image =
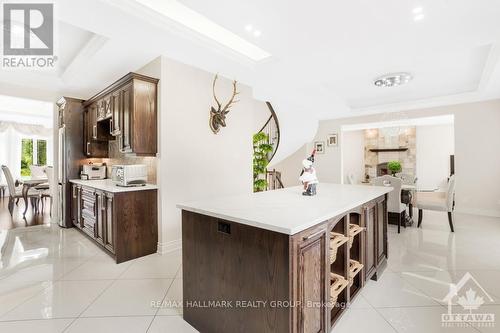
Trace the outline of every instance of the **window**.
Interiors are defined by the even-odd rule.
[[[21,158],[21,176],[31,176],[31,172],[29,166],[34,164],[39,165],[47,165],[47,140],[39,140],[26,138],[22,139]]]

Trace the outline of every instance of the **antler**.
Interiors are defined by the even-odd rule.
[[[218,106],[218,110],[220,110],[221,106],[221,104],[217,98],[216,95],[215,86],[216,88],[216,82],[218,78],[218,74],[216,74],[213,82],[213,93],[214,99],[216,102]]]
[[[237,81],[235,79],[233,82],[233,93],[231,98],[224,108],[223,107],[222,112],[226,113],[229,112],[228,110],[232,105],[233,104],[239,101],[240,100],[236,100],[235,102],[234,98],[240,93],[235,90],[237,90],[236,85],[237,85]]]

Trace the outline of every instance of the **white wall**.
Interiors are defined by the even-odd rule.
[[[419,126],[416,127],[416,174],[418,178],[418,183],[420,187],[427,188],[440,188],[443,192],[446,187],[447,179],[450,174],[450,155],[454,155],[454,124],[447,124],[449,125]]]
[[[500,100],[481,102],[409,111],[405,114],[409,117],[414,118],[454,114],[455,128],[455,165],[457,178],[456,191],[456,207],[458,211],[494,216],[500,216],[500,162],[500,155],[497,148],[500,144]],[[316,169],[321,182],[341,183],[341,153],[343,141],[339,141],[339,149],[327,149],[325,155],[318,155],[316,162]],[[375,115],[321,121],[318,128],[315,139],[325,141],[329,133],[340,133],[341,125],[397,120],[398,113],[393,114]],[[276,169],[282,171],[283,176],[288,173],[295,174],[297,169],[296,155],[294,154],[276,165]],[[312,143],[307,143],[306,151],[312,147]]]
[[[156,65],[147,66],[140,71],[145,74],[149,68],[153,72],[160,71],[159,141],[158,170],[160,217],[159,252],[167,252],[179,247],[181,243],[181,212],[175,204],[215,196],[248,193],[252,192],[252,135],[255,131],[254,110],[255,103],[250,87],[238,84],[239,101],[227,116],[227,127],[221,129],[218,135],[213,134],[209,126],[209,111],[213,103],[212,88],[213,74],[162,57],[155,60]],[[218,98],[222,101],[228,100],[232,91],[232,81],[219,76],[217,87]]]
[[[342,163],[343,183],[349,184],[348,175],[352,174],[357,183],[361,182],[364,178],[365,172],[365,159],[364,155],[365,145],[365,138],[363,130],[359,130],[355,131],[346,131],[342,133],[342,140],[343,144],[342,155]]]

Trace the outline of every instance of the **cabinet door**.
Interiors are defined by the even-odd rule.
[[[303,242],[299,245],[298,254],[298,284],[299,292],[298,296],[301,307],[298,320],[299,327],[298,332],[310,333],[326,332],[325,308],[323,305],[326,304],[326,273],[327,269],[326,264],[326,253],[327,235],[326,230],[320,230],[312,233],[303,237]],[[314,306],[314,304],[319,304],[319,306]]]
[[[97,103],[93,103],[89,108],[89,125],[90,127],[91,139],[96,140],[98,139],[97,132],[97,122],[99,109]]]
[[[133,86],[134,85],[130,84],[121,89],[121,97],[122,101],[121,106],[122,123],[121,134],[121,152],[132,152],[133,149],[132,144],[132,133],[133,121],[132,117],[133,99]]]
[[[78,185],[73,184],[71,190],[72,195],[71,200],[71,216],[72,222],[74,226],[80,228],[81,203],[80,202],[81,198],[80,193],[80,189]]]
[[[102,192],[96,192],[97,205],[96,220],[94,230],[95,239],[98,243],[103,244],[104,244],[104,230],[106,215],[106,213],[105,208],[106,210],[105,201],[105,194]]]
[[[387,248],[387,202],[388,201],[384,200],[377,203],[377,238],[378,242],[377,245],[377,265],[387,258],[388,249]]]
[[[91,152],[90,148],[91,144],[91,133],[90,116],[89,109],[85,109],[83,113],[83,142],[84,146],[83,148],[84,154],[85,156],[89,157],[91,156]]]
[[[377,239],[376,224],[377,216],[376,211],[376,207],[375,202],[365,207],[365,222],[366,232],[365,255],[365,275],[366,279],[371,278],[376,269],[377,257],[376,247]]]
[[[114,236],[115,238],[114,231],[113,221],[114,215],[113,196],[111,194],[107,194],[105,198],[104,197],[105,203],[105,216],[106,214],[104,228],[105,232],[104,241],[104,245],[110,252],[115,253],[115,248],[114,250],[115,243]]]
[[[118,90],[111,95],[111,103],[112,115],[110,121],[110,130],[111,135],[116,136],[120,135],[121,133],[121,118],[122,120],[121,111],[121,90]],[[120,150],[121,148],[121,143],[120,145]]]

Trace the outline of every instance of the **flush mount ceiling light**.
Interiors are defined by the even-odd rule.
[[[389,74],[376,78],[374,81],[375,86],[380,87],[390,87],[399,86],[407,83],[413,78],[411,74],[406,72],[402,72],[400,73],[395,73]]]
[[[272,55],[256,45],[249,42],[232,32],[179,2],[175,0],[164,1],[152,0],[134,0],[138,3],[155,11],[180,24],[200,34],[217,42],[222,45],[235,51],[255,61],[264,60]],[[252,32],[252,36],[259,37],[262,32],[256,31],[250,24],[244,28],[249,32]]]

